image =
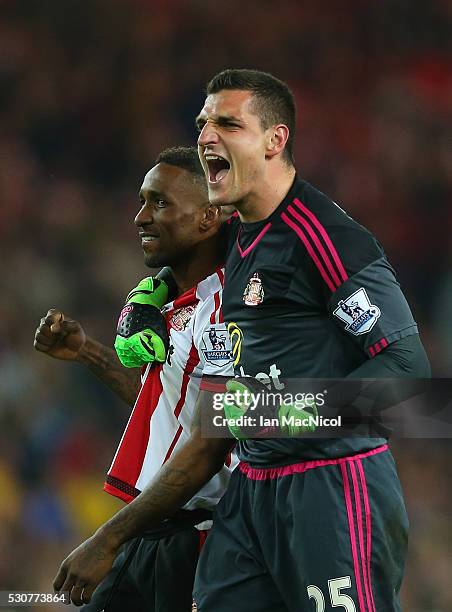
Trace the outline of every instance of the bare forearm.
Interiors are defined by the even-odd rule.
[[[129,369],[122,366],[114,350],[96,341],[91,338],[87,337],[86,341],[78,356],[77,361],[84,365],[106,385],[130,406],[134,405],[140,386],[140,373],[139,369]]]
[[[170,517],[188,501],[222,467],[225,458],[231,447],[231,440],[220,440],[210,441],[206,444],[197,434],[192,434],[191,438],[181,450],[163,466],[156,478],[151,482],[135,500],[121,510],[98,530],[107,538],[118,546],[146,530],[154,527],[164,519]]]

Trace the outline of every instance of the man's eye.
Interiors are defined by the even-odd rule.
[[[166,207],[167,204],[165,200],[161,199],[157,199],[156,201],[156,205],[158,208],[162,208]]]

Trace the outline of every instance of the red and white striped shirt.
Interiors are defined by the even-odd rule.
[[[134,407],[107,475],[104,490],[128,502],[140,493],[174,452],[186,442],[190,435],[190,429],[202,376],[207,375],[233,376],[232,356],[229,336],[222,317],[221,304],[224,276],[224,269],[220,269],[162,309],[167,321],[170,339],[169,355],[165,364],[149,365],[143,371],[141,388]],[[229,467],[225,466],[186,504],[185,509],[214,507],[224,492],[232,469],[236,465],[235,461]]]

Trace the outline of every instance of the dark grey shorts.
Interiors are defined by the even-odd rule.
[[[332,460],[308,461],[283,467],[254,469],[242,463],[234,472],[227,492],[220,502],[214,517],[214,525],[203,549],[198,566],[194,594],[199,612],[337,612],[397,612],[401,610],[398,596],[403,574],[407,542],[408,523],[400,485],[391,453],[386,446],[356,456]]]
[[[201,544],[205,535],[192,525],[212,517],[209,511],[193,511],[182,513],[177,520],[168,521],[163,527],[147,533],[126,543],[116,560],[111,571],[94,592],[91,602],[82,608],[84,612],[170,612],[191,612],[193,583]]]

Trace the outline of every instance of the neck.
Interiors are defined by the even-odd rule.
[[[224,264],[224,250],[221,246],[221,240],[219,234],[203,241],[190,249],[190,255],[185,254],[186,256],[176,263],[171,264],[173,276],[178,288],[178,296],[190,289],[206,277],[214,273],[217,268]]]
[[[246,223],[260,221],[266,219],[278,207],[289,191],[294,180],[296,172],[293,166],[288,167],[283,165],[276,168],[276,170],[269,172],[267,176],[259,183],[258,190],[249,194],[243,201],[235,203],[240,217],[241,221]]]

